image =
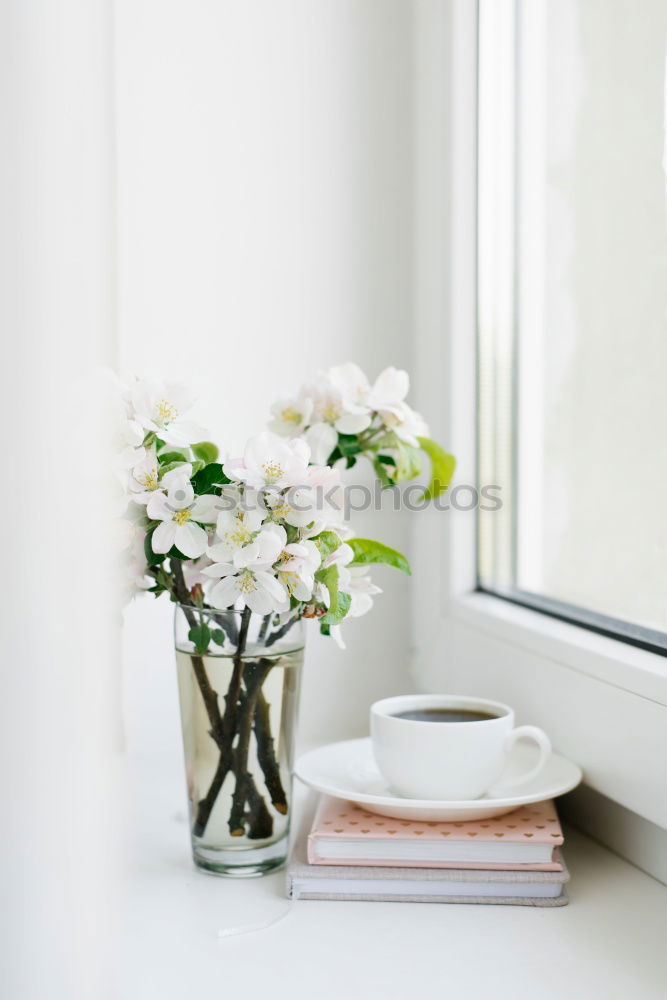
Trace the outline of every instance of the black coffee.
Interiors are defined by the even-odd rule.
[[[395,718],[403,719],[412,721],[445,723],[486,721],[498,717],[489,713],[470,709],[452,709],[436,707],[408,710],[395,714]]]

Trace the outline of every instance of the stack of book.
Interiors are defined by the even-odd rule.
[[[554,907],[568,902],[564,886],[569,877],[560,849],[564,839],[553,800],[525,806],[498,818],[462,822],[429,822],[398,820],[371,813],[353,804],[324,796],[320,800],[314,816],[311,808],[294,845],[287,876],[288,894],[291,898],[512,904]]]

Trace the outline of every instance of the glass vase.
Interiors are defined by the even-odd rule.
[[[291,812],[293,755],[304,644],[302,620],[283,621],[277,615],[257,616],[248,609],[220,611],[176,604],[175,615],[175,641],[193,859],[198,868],[220,875],[241,876],[261,875],[282,865],[286,858]]]

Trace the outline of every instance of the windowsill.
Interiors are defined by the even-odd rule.
[[[539,653],[566,665],[571,669],[663,705],[667,706],[667,659],[618,640],[608,638],[488,594],[474,592],[451,601],[450,612],[452,616],[485,632],[506,640],[529,651]]]
[[[280,916],[287,908],[284,872],[254,880],[223,880],[196,872],[190,864],[186,818],[174,819],[175,801],[142,782],[152,801],[134,831],[136,862],[128,887],[120,957],[120,993],[128,1000],[160,997],[164,1000],[179,1000],[186,995],[207,997],[218,988],[239,996],[288,996],[296,1000],[350,995],[404,998],[424,983],[445,983],[447,993],[493,995],[496,999],[533,996],[546,1000],[604,995],[614,998],[640,995],[645,1000],[663,996],[665,974],[663,929],[667,915],[667,888],[576,831],[566,831],[565,857],[571,873],[569,905],[551,910],[525,907],[433,904],[297,901],[284,919],[267,929],[222,940],[217,937],[221,928],[257,923]],[[641,920],[628,920],[628,914],[641,914]]]

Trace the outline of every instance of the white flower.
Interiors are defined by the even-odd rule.
[[[336,446],[338,439],[338,434],[335,428],[329,424],[321,422],[310,426],[306,431],[304,437],[311,450],[311,460],[318,465],[325,465],[330,455]]]
[[[153,533],[151,543],[154,553],[166,553],[175,545],[181,553],[189,558],[198,558],[204,554],[208,546],[208,535],[199,522],[206,524],[215,521],[217,496],[208,495],[195,498],[192,486],[186,478],[175,480],[167,494],[161,490],[155,491],[148,500],[147,513],[151,519],[161,521]]]
[[[148,448],[146,452],[144,459],[133,468],[130,476],[129,487],[133,494],[132,498],[135,502],[143,505],[147,504],[153,492],[160,488],[168,490],[180,479],[190,480],[192,473],[192,464],[184,462],[160,477],[158,460],[154,448]]]
[[[155,579],[148,575],[148,567],[144,549],[145,531],[136,524],[125,519],[120,519],[113,525],[119,534],[119,541],[122,548],[121,563],[121,581],[124,597],[128,601],[139,593],[144,592],[155,586]]]
[[[252,568],[267,569],[277,561],[286,542],[286,531],[281,525],[270,524],[263,527],[249,544],[238,550],[234,553],[233,561],[236,568]]]
[[[347,616],[352,618],[359,617],[367,613],[373,606],[373,596],[382,593],[381,588],[377,587],[366,573],[365,567],[351,567],[347,570],[348,576],[344,590],[351,595],[351,604]]]
[[[183,562],[182,567],[184,580],[187,588],[190,592],[196,585],[202,586],[210,582],[208,577],[204,575],[204,570],[208,568],[211,564],[211,560],[205,555],[194,561],[190,560]]]
[[[123,418],[120,423],[116,432],[116,464],[119,469],[128,469],[133,467],[145,457],[145,448],[143,447],[144,431],[140,423],[135,420]]]
[[[136,381],[131,391],[131,398],[135,418],[145,430],[154,432],[165,442],[175,447],[183,447],[202,440],[206,433],[203,428],[182,416],[192,407],[193,401],[188,391],[181,385],[150,379]]]
[[[299,435],[308,424],[312,413],[313,403],[310,398],[304,396],[293,400],[281,400],[272,405],[270,411],[273,417],[268,426],[271,431],[280,435],[289,437]]]
[[[143,496],[152,492],[158,488],[159,482],[158,460],[156,455],[155,448],[145,449],[144,457],[131,469],[129,484],[129,488],[132,493]],[[148,497],[144,500],[138,502],[147,502]]]
[[[404,371],[390,366],[377,377],[369,396],[369,405],[378,412],[385,426],[396,434],[400,439],[413,446],[418,448],[418,437],[428,435],[428,427],[421,416],[404,402],[409,389],[409,375]]]
[[[330,635],[334,640],[337,646],[342,650],[346,650],[346,645],[343,639],[342,635],[342,631],[339,625],[335,625],[330,627]]]
[[[284,586],[271,571],[263,569],[243,569],[238,574],[235,566],[228,564],[216,564],[204,571],[205,575],[219,581],[209,591],[209,601],[212,606],[222,609],[235,606],[248,607],[254,612],[263,616],[273,612],[283,612],[289,609],[289,597]]]
[[[351,547],[347,543],[343,543],[327,556],[323,564],[325,568],[334,565],[338,566],[339,572],[351,562],[354,560],[354,553]]]
[[[368,411],[368,399],[370,387],[366,374],[354,363],[350,362],[345,364],[330,368],[327,373],[328,380],[340,395],[346,410],[350,412],[363,413]]]
[[[317,383],[304,389],[304,394],[313,400],[312,425],[323,423],[331,425],[336,431],[346,434],[356,434],[366,429],[371,424],[371,412],[364,399],[365,389],[365,377],[356,365],[349,364],[330,369],[327,373],[321,373]]]
[[[394,432],[400,439],[414,447],[419,447],[418,438],[428,436],[428,426],[419,413],[410,408],[407,403],[402,403],[394,412],[388,411],[382,415],[386,427]]]
[[[217,519],[216,538],[208,551],[210,556],[214,561],[226,563],[232,561],[236,552],[251,542],[254,536],[258,532],[267,514],[259,509],[247,510],[238,508],[232,511],[225,510],[220,512]]]
[[[242,459],[229,460],[224,465],[224,473],[231,479],[244,482],[255,489],[262,489],[269,487],[284,489],[307,481],[306,474],[311,451],[303,439],[287,440],[267,431],[252,438],[247,442]]]
[[[407,372],[391,366],[382,371],[375,381],[368,398],[369,405],[375,410],[382,413],[400,405],[405,399],[409,390],[409,377]]]
[[[354,552],[348,544],[343,543],[327,557],[324,564],[326,567],[334,565],[338,566],[338,589],[351,595],[351,605],[346,617],[359,617],[368,612],[373,605],[372,597],[382,592],[380,588],[373,584],[371,578],[367,574],[366,568],[362,566],[356,567],[348,565],[354,560]],[[328,608],[328,599],[325,604]]]
[[[278,578],[286,587],[290,594],[301,601],[307,601],[311,598],[315,584],[315,572],[319,569],[321,560],[320,553],[316,544],[310,541],[303,541],[299,543],[290,543],[285,546],[280,558]]]
[[[342,518],[344,510],[344,495],[339,471],[328,467],[310,466],[306,471],[303,485],[292,487],[285,491],[266,490],[263,499],[273,521],[283,521],[295,527],[304,528],[311,525],[307,532],[308,536],[313,536]]]

